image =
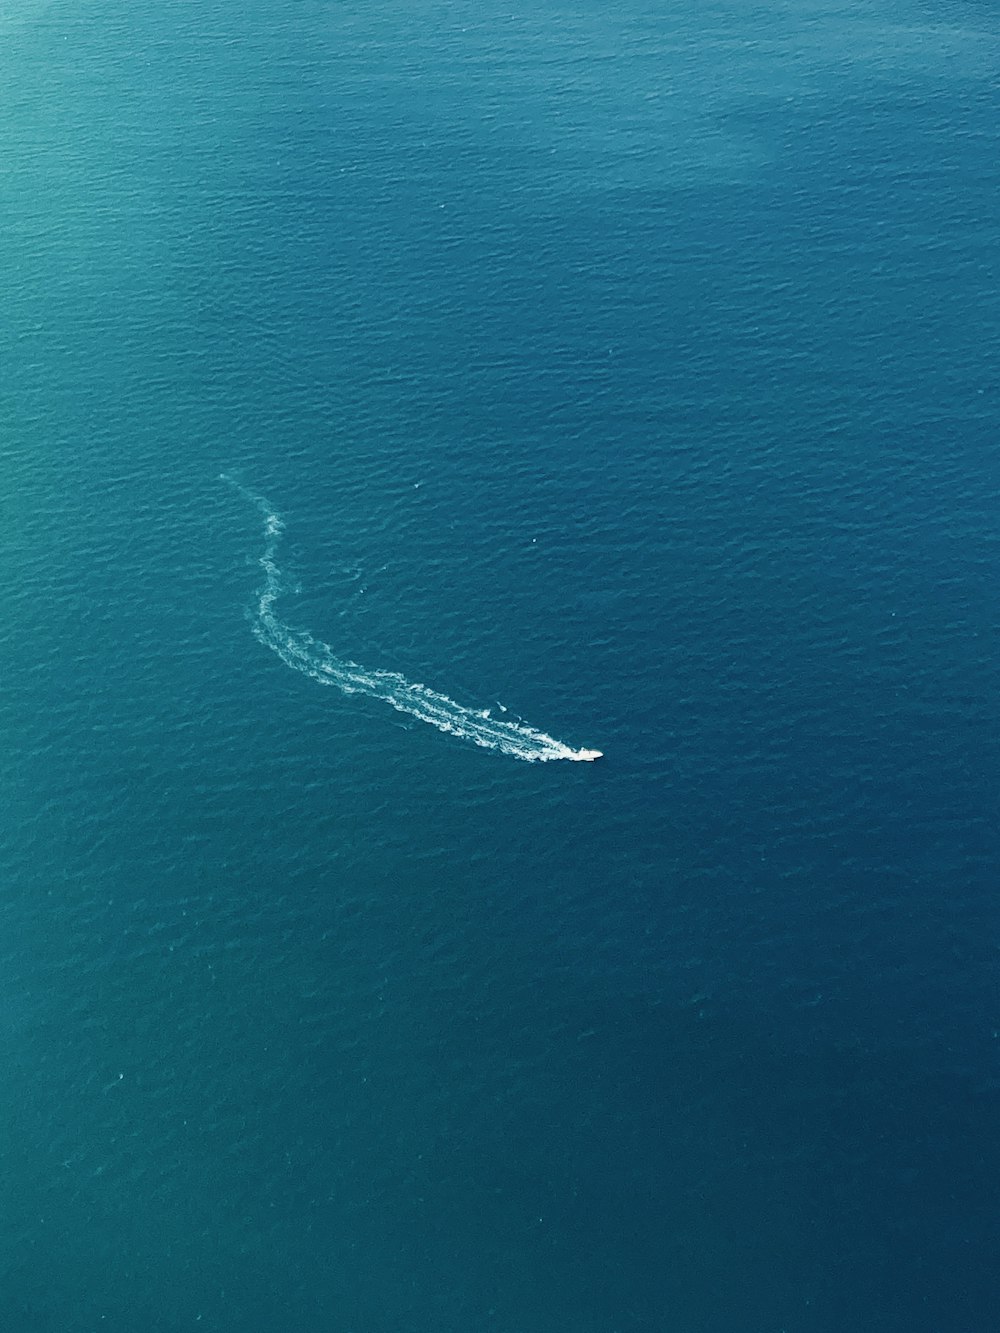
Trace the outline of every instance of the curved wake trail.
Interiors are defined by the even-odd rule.
[[[321,684],[335,686],[346,694],[361,694],[381,700],[398,711],[479,746],[527,761],[592,761],[602,757],[599,750],[573,748],[527,725],[493,718],[487,710],[472,710],[421,684],[412,682],[397,672],[370,669],[337,656],[330,646],[281,622],[273,610],[284,589],[277,554],[285,523],[264,499],[224,473],[221,478],[257,507],[264,519],[265,546],[259,562],[265,576],[252,627],[257,638],[280,657],[285,664]]]

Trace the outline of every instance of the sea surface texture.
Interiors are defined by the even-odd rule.
[[[0,634],[0,1329],[18,1333],[993,1333],[1000,1247],[1000,383],[1000,18],[977,0],[624,1],[398,0],[25,0],[0,6],[0,439],[4,608]]]

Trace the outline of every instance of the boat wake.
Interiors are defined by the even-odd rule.
[[[594,761],[602,756],[599,750],[575,749],[525,724],[493,718],[488,710],[469,709],[440,693],[391,671],[370,669],[337,656],[330,646],[280,621],[274,609],[284,589],[277,557],[285,522],[265,500],[225,473],[222,478],[258,509],[264,520],[265,546],[259,562],[265,576],[252,624],[257,639],[276,654],[285,664],[323,685],[334,686],[346,694],[359,694],[381,700],[398,711],[479,746],[526,761]]]

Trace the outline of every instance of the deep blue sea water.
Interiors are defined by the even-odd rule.
[[[1000,1326],[1000,1006],[997,987],[1000,767],[1000,384],[1000,22],[987,5],[899,0],[596,6],[295,0],[114,5],[30,0],[0,11],[0,394],[5,612],[0,629],[0,1327],[13,1333],[931,1333],[988,1333]],[[281,516],[279,623],[370,673],[389,672],[604,757],[599,763],[524,763],[294,669],[258,637],[265,519],[221,474],[228,472]]]

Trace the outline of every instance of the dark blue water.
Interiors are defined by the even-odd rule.
[[[309,0],[75,6],[34,0],[0,16],[0,449],[4,464],[0,922],[0,1325],[17,1333],[208,1329],[256,1333],[984,1333],[997,1326],[1000,1009],[996,973],[1000,766],[1000,522],[996,455],[1000,334],[1000,27],[987,6],[924,3],[652,6],[336,5]],[[606,755],[599,763],[525,762],[313,677],[260,630],[264,513],[218,477],[231,472],[282,518],[276,614],[298,648],[431,687],[465,719],[482,713]]]

